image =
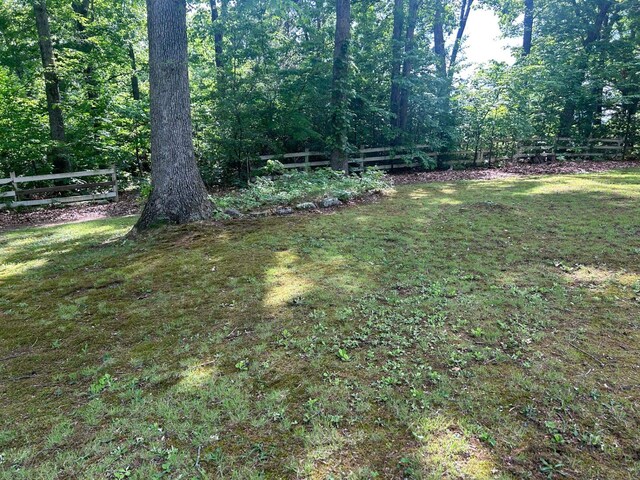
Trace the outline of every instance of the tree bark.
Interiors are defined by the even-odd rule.
[[[133,233],[147,229],[160,222],[167,222],[179,224],[202,220],[211,216],[213,207],[209,199],[195,160],[193,148],[188,69],[186,18],[186,0],[147,0],[147,17],[149,44],[151,140],[152,162],[152,192],[134,229]]]
[[[133,140],[135,144],[135,156],[139,174],[142,176],[149,169],[145,169],[146,158],[146,154],[141,152],[139,137],[139,125],[136,114],[132,118],[133,122],[132,129]],[[140,93],[139,79],[137,73],[137,65],[135,53],[132,43],[128,43],[128,53],[130,60],[131,69],[132,71],[130,80],[131,84],[131,92],[133,100],[136,102],[140,101],[141,96]]]
[[[434,21],[433,25],[434,41],[434,52],[436,59],[436,76],[438,80],[438,84],[436,88],[438,101],[437,110],[438,130],[437,135],[441,144],[438,147],[439,153],[437,157],[437,164],[438,168],[442,168],[443,164],[443,153],[448,149],[449,139],[449,125],[450,121],[449,108],[449,95],[450,97],[449,78],[447,69],[446,46],[444,32],[444,6],[442,0],[435,0],[434,7]]]
[[[399,128],[400,107],[401,99],[401,87],[400,83],[402,63],[402,52],[403,40],[402,36],[404,28],[404,0],[394,0],[393,19],[393,28],[391,50],[392,55],[391,74],[391,90],[390,97],[391,125],[395,131]]]
[[[525,0],[524,23],[523,48],[523,55],[527,56],[531,53],[532,43],[533,30],[534,18],[534,0]]]
[[[417,22],[418,9],[420,5],[420,0],[409,0],[407,27],[405,39],[405,51],[402,72],[402,83],[400,95],[400,102],[398,128],[405,134],[407,133],[408,119],[408,109],[410,93],[409,80],[413,70],[413,52],[415,45],[414,36],[415,38],[415,30]]]
[[[61,104],[59,78],[56,71],[46,0],[34,0],[33,7],[38,37],[38,41],[44,73],[45,89],[51,140],[53,144],[49,149],[48,155],[53,165],[54,173],[70,171],[71,165],[64,152],[65,134],[65,127]]]
[[[348,91],[349,57],[350,27],[351,23],[350,0],[336,0],[336,22],[333,64],[332,99],[332,150],[330,163],[332,169],[348,172],[348,158],[347,154],[348,144],[348,130],[349,126],[348,115]]]
[[[214,32],[214,40],[215,62],[216,67],[219,69],[223,67],[223,35],[222,28],[220,24],[220,17],[217,5],[217,0],[210,0],[211,19]]]
[[[133,46],[130,42],[128,48],[128,53],[131,63],[132,74],[131,75],[131,88],[132,98],[136,101],[140,101],[140,96],[139,79],[137,75],[137,67],[135,53]]]
[[[434,53],[436,57],[436,69],[439,77],[443,78],[443,79],[447,77],[447,73],[446,50],[444,32],[444,8],[442,0],[435,0],[434,9],[434,22],[433,26],[434,34]]]
[[[449,63],[449,77],[453,76],[453,68],[457,61],[457,57],[461,48],[464,34],[472,6],[474,0],[462,0],[461,4],[458,28]]]

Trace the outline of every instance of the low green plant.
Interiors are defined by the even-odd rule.
[[[151,178],[144,178],[140,181],[139,186],[139,198],[143,201],[144,201],[150,197],[152,189],[152,185],[150,179]]]
[[[338,358],[344,362],[346,362],[350,361],[350,357],[347,352],[343,349],[342,348],[338,350],[337,354]]]
[[[370,192],[384,190],[391,185],[385,180],[383,171],[375,169],[369,169],[361,175],[345,175],[330,169],[318,169],[310,172],[300,171],[289,172],[273,177],[258,177],[251,185],[246,188],[227,195],[211,198],[218,210],[222,212],[227,209],[236,209],[240,211],[246,211],[263,207],[291,205],[298,202],[322,200],[322,198],[333,197],[346,201]]]
[[[249,367],[249,363],[248,360],[241,360],[235,364],[235,368],[241,371],[247,371]]]
[[[113,383],[113,379],[109,373],[105,374],[92,384],[89,389],[91,394],[96,395],[102,392],[106,389],[111,387]]]
[[[434,170],[437,166],[437,162],[435,158],[419,150],[415,150],[402,156],[402,159],[405,164],[410,165],[417,163],[420,168],[427,171]]]

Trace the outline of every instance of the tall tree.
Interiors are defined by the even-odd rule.
[[[450,59],[450,71],[449,76],[452,77],[454,73],[453,69],[456,65],[458,56],[461,49],[464,36],[468,20],[474,0],[462,0],[460,4],[460,12],[458,18],[458,25],[455,42],[454,43]]]
[[[533,33],[534,15],[534,0],[525,0],[524,18],[523,51],[523,55],[527,56],[531,53]]]
[[[392,119],[391,123],[395,133],[394,144],[401,144],[406,133],[408,120],[409,92],[410,78],[413,68],[413,52],[415,45],[415,30],[418,18],[418,9],[422,0],[409,0],[405,11],[405,0],[394,0],[392,44],[391,85],[390,103]]]
[[[144,230],[159,222],[184,223],[206,219],[212,214],[212,206],[195,161],[193,146],[189,87],[186,21],[186,0],[147,0],[147,19],[149,43],[151,137],[152,165],[152,191],[133,232]]]
[[[444,34],[446,18],[445,11],[445,2],[442,0],[435,0],[434,5],[434,20],[433,24],[434,36],[434,53],[436,56],[436,65],[439,76],[452,79],[455,72],[458,56],[461,50],[466,28],[473,4],[474,0],[461,0],[460,5],[460,12],[457,18],[457,26],[456,37],[447,63],[446,39]]]
[[[575,117],[577,105],[576,97],[576,93],[584,82],[587,75],[587,70],[590,54],[601,38],[604,28],[608,21],[611,10],[614,5],[614,0],[595,0],[594,10],[595,19],[588,15],[584,18],[578,4],[574,2],[575,15],[580,18],[583,17],[586,24],[584,35],[582,39],[582,52],[580,52],[575,70],[575,74],[567,92],[563,109],[560,115],[560,121],[558,131],[559,137],[569,137],[573,134],[572,129],[575,123]],[[589,121],[589,130],[591,129],[592,121]]]
[[[214,32],[214,42],[215,64],[218,69],[222,68],[223,64],[223,33],[220,21],[220,15],[217,0],[210,0],[210,5],[212,25]],[[224,6],[224,0],[222,0]]]
[[[434,52],[436,59],[436,70],[438,75],[441,79],[445,79],[447,76],[447,67],[446,48],[444,30],[445,14],[443,0],[435,0],[434,5],[434,19],[433,23],[434,45]]]
[[[455,71],[459,53],[460,53],[468,20],[474,0],[460,0],[460,12],[457,18],[457,28],[456,37],[448,61],[447,54],[445,33],[445,23],[446,19],[445,4],[442,0],[435,0],[434,7],[434,21],[433,25],[434,41],[434,52],[436,59],[436,72],[438,79],[438,85],[437,92],[439,100],[438,118],[440,143],[440,150],[443,154],[452,149],[452,138],[453,116],[451,110],[451,100]],[[438,158],[438,167],[442,167],[444,158],[441,154]]]
[[[420,0],[409,0],[407,22],[407,26],[405,38],[403,67],[402,68],[402,83],[400,95],[400,102],[398,126],[403,133],[407,133],[408,119],[408,111],[410,92],[410,77],[412,74],[413,68],[415,41],[415,32],[418,16],[418,11],[420,4]]]
[[[77,48],[84,56],[84,61],[83,78],[86,90],[86,97],[91,118],[93,142],[97,142],[100,125],[100,117],[97,106],[98,99],[99,95],[95,69],[93,62],[92,53],[94,49],[94,45],[89,37],[89,33],[86,28],[91,20],[91,14],[92,0],[72,0],[72,8],[76,15],[77,43]]]
[[[65,136],[65,128],[60,95],[60,83],[55,64],[53,48],[46,0],[33,0],[33,7],[38,38],[38,43],[42,62],[50,133],[52,144],[49,150],[48,155],[53,165],[53,171],[57,173],[69,171],[71,166],[64,150]]]
[[[332,140],[331,167],[336,170],[348,171],[348,141],[349,119],[348,103],[349,99],[348,91],[349,85],[349,50],[351,19],[351,10],[350,0],[336,0],[336,21],[333,60],[332,95],[332,116],[331,120]]]
[[[391,52],[392,56],[391,69],[391,85],[390,100],[391,122],[392,127],[399,128],[400,109],[401,97],[401,78],[404,18],[405,13],[404,0],[394,0],[393,17],[393,29],[391,43]]]

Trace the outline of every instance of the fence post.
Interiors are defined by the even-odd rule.
[[[114,163],[111,167],[112,169],[112,173],[113,191],[115,195],[114,199],[114,203],[118,201],[118,192],[117,177],[117,173],[116,166]]]
[[[304,161],[304,168],[305,172],[308,172],[310,168],[310,164],[309,166],[310,161],[309,148],[307,147],[304,152],[305,152]]]
[[[18,201],[19,200],[18,196],[19,196],[17,184],[16,179],[16,175],[14,171],[10,172],[10,176],[12,184],[14,191],[14,195],[15,201]]]
[[[365,148],[363,144],[360,149],[360,171],[362,175],[364,172],[364,161],[365,155],[363,152],[364,148]]]

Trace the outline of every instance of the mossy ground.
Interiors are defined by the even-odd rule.
[[[135,219],[125,218],[8,232],[0,240],[0,479],[77,478],[353,478],[499,479],[522,478],[627,479],[640,478],[640,170],[601,174],[402,186],[387,198],[324,215],[307,215],[161,229],[135,242],[123,239]]]

